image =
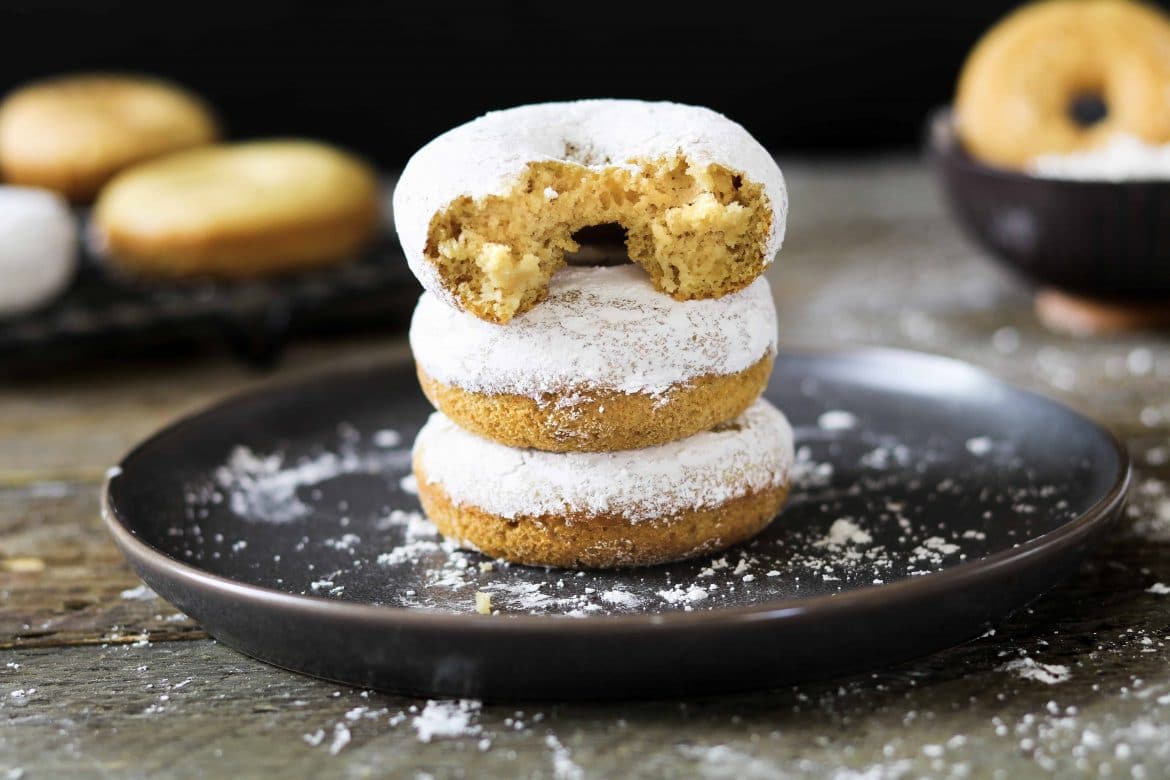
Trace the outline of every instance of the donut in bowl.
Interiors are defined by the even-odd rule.
[[[718,297],[745,288],[764,271],[783,241],[788,200],[783,178],[773,158],[744,128],[708,108],[631,100],[587,100],[526,106],[490,113],[441,135],[419,150],[406,165],[394,194],[395,223],[408,263],[425,288],[444,301],[481,319],[503,324],[545,299],[551,277],[579,247],[575,233],[594,226],[616,224],[625,230],[628,256],[648,272],[656,288],[680,300]]]
[[[740,415],[759,396],[768,381],[776,349],[776,313],[768,282],[761,277],[744,289],[718,299],[677,301],[656,291],[648,275],[634,264],[609,267],[569,267],[553,277],[547,301],[502,327],[447,306],[431,293],[424,293],[411,321],[410,341],[421,386],[434,406],[465,429],[509,446],[559,452],[620,450],[647,447],[689,436]]]
[[[89,202],[112,176],[129,166],[160,155],[213,142],[218,134],[216,119],[201,99],[174,84],[143,76],[104,74],[82,74],[54,78],[27,85],[8,95],[0,105],[0,176],[10,184],[50,189],[75,202]]]
[[[412,464],[424,510],[445,537],[494,557],[526,565],[601,568],[650,565],[679,560],[723,549],[756,535],[773,520],[787,496],[793,457],[793,433],[784,415],[765,400],[759,400],[733,421],[679,441],[645,449],[602,453],[553,453],[511,448],[468,432],[436,411],[416,437]]]
[[[1040,155],[1066,154],[1099,147],[1118,134],[1131,135],[1153,145],[1170,141],[1170,18],[1152,6],[1121,0],[1048,0],[1023,7],[999,22],[975,46],[963,67],[954,104],[957,134],[968,153],[982,162],[1023,171]]]

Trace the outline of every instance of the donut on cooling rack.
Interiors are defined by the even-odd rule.
[[[205,147],[173,155],[137,166],[116,177],[102,192],[95,206],[90,239],[96,251],[125,273],[142,276],[243,278],[299,270],[349,259],[373,238],[379,223],[379,201],[375,174],[365,163],[344,152],[321,143],[299,140],[274,140]]]
[[[783,414],[765,400],[759,400],[735,420],[678,441],[646,449],[601,453],[554,453],[511,448],[470,433],[439,413],[434,413],[415,439],[413,465],[423,509],[446,537],[497,558],[530,565],[601,568],[658,564],[716,551],[753,537],[773,520],[787,495],[793,454],[792,431]]]
[[[712,110],[700,107],[629,100],[590,100],[526,106],[493,112],[443,134],[419,150],[407,164],[394,193],[395,224],[409,264],[427,290],[456,307],[490,322],[505,323],[544,300],[551,277],[580,246],[573,235],[584,228],[615,223],[624,229],[629,257],[648,272],[656,288],[680,300],[718,297],[745,288],[762,273],[780,247],[785,228],[787,197],[782,174],[771,156],[744,128]]]
[[[175,85],[155,79],[131,75],[83,74],[56,78],[30,84],[8,95],[0,105],[0,177],[11,184],[41,187],[58,192],[74,202],[89,202],[113,175],[131,165],[166,153],[214,142],[218,132],[213,114],[199,98]]]
[[[420,300],[411,323],[410,340],[422,389],[436,407],[463,428],[506,445],[552,451],[604,451],[648,447],[688,436],[740,415],[760,394],[768,381],[776,349],[776,315],[769,284],[761,277],[741,291],[716,299],[677,301],[658,292],[642,270],[630,264],[611,267],[569,267],[553,277],[547,301],[502,327],[453,309],[428,292]]]
[[[955,105],[957,132],[968,153],[985,162],[1023,170],[1038,155],[1073,153],[1100,146],[1117,134],[1133,135],[1152,145],[1170,141],[1170,20],[1157,8],[1124,0],[1051,0],[1027,6],[1013,13],[990,30],[971,52],[962,70]]]
[[[67,203],[59,196],[49,191],[33,188],[0,186],[0,317],[23,314],[52,300],[67,287],[76,269],[78,250],[78,229]]]

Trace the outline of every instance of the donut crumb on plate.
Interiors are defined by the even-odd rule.
[[[483,615],[490,615],[492,612],[492,607],[491,594],[483,591],[477,591],[474,596],[476,612]]]

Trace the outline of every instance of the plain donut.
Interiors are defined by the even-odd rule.
[[[1020,8],[993,27],[973,49],[962,70],[956,100],[957,132],[968,152],[984,162],[1024,170],[1032,159],[1045,154],[1064,154],[1098,147],[1117,134],[1133,135],[1153,145],[1170,141],[1170,20],[1156,8],[1123,0],[1052,0]],[[1100,97],[1108,113],[1099,121],[1084,126],[1072,116],[1072,103],[1083,96]]]

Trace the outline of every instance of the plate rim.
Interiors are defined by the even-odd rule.
[[[826,611],[866,611],[891,599],[905,601],[953,591],[968,583],[1023,565],[1033,556],[1074,545],[1125,506],[1134,468],[1127,447],[1112,430],[1071,406],[1049,396],[1017,386],[963,360],[934,353],[879,346],[849,346],[838,348],[785,348],[779,351],[801,357],[888,359],[936,362],[950,369],[968,372],[1035,400],[1056,406],[1094,428],[1112,447],[1119,463],[1110,488],[1098,501],[1070,521],[1013,547],[927,574],[878,585],[870,584],[845,592],[797,598],[763,600],[749,605],[692,611],[676,610],[653,614],[590,615],[572,618],[560,615],[450,613],[417,608],[354,602],[289,592],[223,577],[168,555],[139,538],[110,502],[110,486],[123,472],[121,465],[161,438],[231,406],[251,402],[263,396],[292,391],[298,387],[391,368],[401,361],[394,360],[316,371],[237,392],[173,420],[131,448],[105,476],[100,490],[100,516],[121,552],[134,567],[165,572],[186,585],[265,606],[383,626],[414,627],[496,635],[509,632],[547,632],[596,635],[599,630],[611,633],[639,633],[649,630],[699,630],[781,619],[791,620]]]

